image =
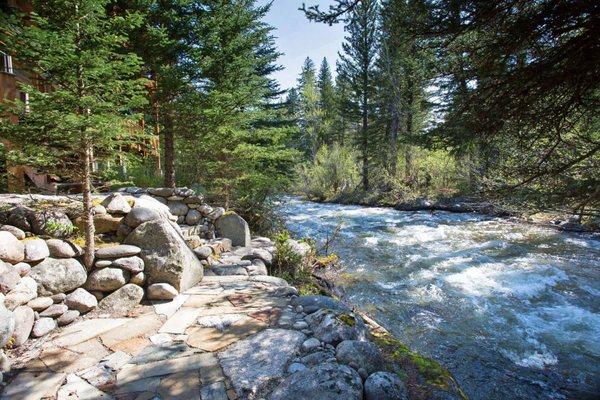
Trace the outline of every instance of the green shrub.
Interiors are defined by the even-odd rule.
[[[330,147],[324,145],[319,149],[314,160],[301,164],[297,170],[297,175],[296,190],[310,198],[320,200],[324,200],[351,191],[357,186],[360,181],[360,177],[357,162],[357,157],[355,151],[348,147],[341,146],[337,143]]]

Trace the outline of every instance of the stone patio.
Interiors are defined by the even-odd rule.
[[[12,350],[8,354],[13,364],[11,373],[6,377],[9,382],[2,394],[1,400],[58,399],[182,399],[227,400],[255,398],[285,374],[285,368],[296,355],[306,334],[290,328],[290,316],[293,312],[289,301],[295,290],[282,280],[248,276],[206,276],[200,284],[183,292],[171,301],[141,305],[123,315],[110,315],[95,311],[46,337],[31,341],[30,345]]]

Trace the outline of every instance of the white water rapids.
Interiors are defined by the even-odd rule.
[[[341,223],[342,228],[333,250],[341,256],[343,271],[353,277],[343,286],[348,302],[372,314],[410,347],[436,359],[452,372],[470,399],[600,399],[600,239],[587,235],[568,233],[475,214],[457,214],[442,212],[402,212],[391,209],[312,203],[284,197],[278,204],[279,212],[289,229],[298,236],[323,240]]]

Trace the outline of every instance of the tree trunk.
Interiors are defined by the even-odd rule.
[[[398,136],[400,120],[397,104],[395,100],[391,105],[391,115],[389,128],[390,154],[389,166],[390,174],[395,178],[397,171],[398,147]]]
[[[163,131],[164,141],[164,171],[165,169],[164,183],[165,187],[175,187],[175,155],[174,140],[173,123],[171,115],[165,113],[164,120],[164,127]]]
[[[92,212],[92,201],[91,197],[92,177],[92,148],[90,143],[86,143],[83,156],[84,166],[84,172],[82,185],[83,203],[84,232],[86,245],[84,255],[84,264],[89,271],[92,267],[94,262],[95,242],[94,236],[95,234],[95,229]]]
[[[158,81],[155,73],[152,73],[152,78],[154,82],[153,92],[151,96],[151,105],[153,117],[153,122],[154,126],[153,129],[154,133],[153,144],[153,149],[156,153],[156,162],[155,169],[157,176],[162,176],[162,169],[160,151],[160,110],[158,98]]]

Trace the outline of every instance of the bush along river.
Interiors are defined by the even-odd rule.
[[[392,209],[315,203],[292,198],[283,198],[278,203],[278,209],[289,230],[299,237],[311,237],[323,242],[340,223],[342,227],[331,249],[341,257],[341,288],[347,302],[370,314],[412,349],[436,359],[451,372],[470,399],[600,399],[600,239],[595,236],[564,232],[477,214],[459,214],[444,212],[405,212]]]

